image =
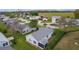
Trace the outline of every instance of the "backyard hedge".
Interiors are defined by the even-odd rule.
[[[55,29],[53,34],[50,40],[49,41],[49,42],[46,47],[45,49],[49,50],[53,49],[62,37],[64,36],[65,32],[61,30],[57,29]]]

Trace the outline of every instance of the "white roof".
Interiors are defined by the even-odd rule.
[[[74,19],[77,21],[79,21],[79,19]]]
[[[14,40],[14,37],[9,37],[8,40],[11,41],[9,40]]]
[[[0,31],[0,41],[8,41],[8,40]]]
[[[61,18],[61,16],[52,16],[52,18]]]

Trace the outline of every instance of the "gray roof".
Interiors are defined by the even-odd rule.
[[[48,35],[53,32],[53,29],[47,28],[48,27],[44,28],[39,28],[39,30],[33,33],[32,34],[33,37],[38,41],[39,41],[46,42],[42,39]]]
[[[7,25],[13,25],[17,23],[16,19],[10,19],[5,22]]]
[[[18,23],[17,26],[17,28],[21,30],[25,28],[30,28],[28,25],[24,24],[22,24]]]
[[[3,41],[8,41],[8,37],[7,39],[0,31],[0,39],[1,43]]]

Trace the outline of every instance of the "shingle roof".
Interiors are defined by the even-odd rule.
[[[17,28],[23,30],[21,29],[28,28],[29,28],[29,26],[25,24],[18,23],[17,26]]]
[[[52,18],[61,18],[61,16],[52,16]]]
[[[0,41],[8,41],[8,40],[0,31]]]
[[[38,41],[40,41],[44,43],[46,42],[42,39],[54,31],[52,30],[54,29],[46,28],[39,28],[39,30],[33,33],[32,32],[32,36]]]

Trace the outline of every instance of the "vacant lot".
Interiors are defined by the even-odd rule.
[[[55,47],[54,49],[59,50],[76,50],[74,49],[78,50],[79,48],[79,31],[75,32],[71,32],[65,35],[59,42]]]
[[[49,12],[50,13],[46,12],[44,13],[39,13],[40,16],[50,17],[49,18],[53,16],[61,16],[68,17],[66,16],[74,17],[74,13],[72,12],[60,12],[62,13],[58,12],[51,12],[53,13]]]

